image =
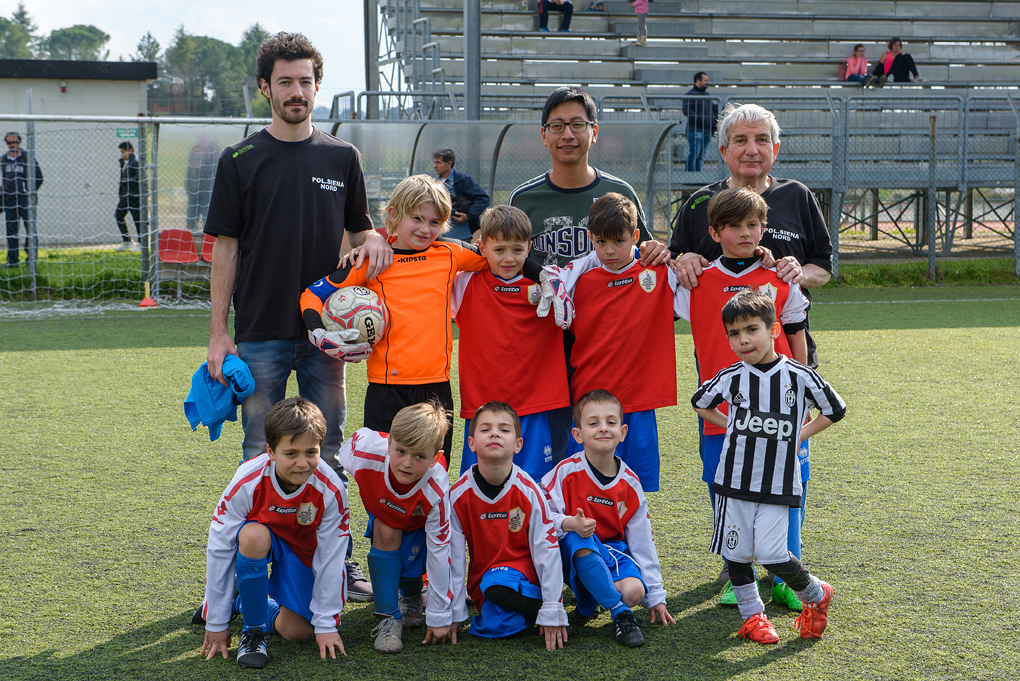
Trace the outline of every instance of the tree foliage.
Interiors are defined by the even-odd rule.
[[[44,42],[45,49],[49,52],[51,59],[94,61],[105,60],[109,55],[109,50],[103,49],[110,40],[110,36],[95,26],[78,24],[67,28],[54,30]]]
[[[0,59],[29,59],[34,56],[31,47],[31,37],[20,24],[0,16]]]

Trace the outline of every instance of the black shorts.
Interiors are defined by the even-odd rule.
[[[416,385],[390,385],[369,383],[364,404],[364,427],[380,432],[389,433],[394,416],[403,408],[434,399],[439,401],[446,409],[448,429],[442,445],[446,468],[449,469],[449,463],[452,452],[453,421],[454,407],[451,383],[446,382]]]

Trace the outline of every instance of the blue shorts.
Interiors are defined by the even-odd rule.
[[[478,615],[472,618],[469,633],[479,637],[492,638],[501,638],[513,635],[525,629],[529,624],[522,614],[496,604],[484,598]],[[542,600],[541,588],[533,584],[518,570],[504,566],[497,566],[487,571],[482,577],[480,587],[483,594],[490,587],[499,585],[508,587],[528,598]]]
[[[548,412],[541,412],[520,417],[523,443],[522,450],[513,456],[514,463],[526,472],[536,481],[540,481],[544,475],[553,468],[551,436]],[[468,447],[468,437],[471,433],[471,419],[465,420],[464,441],[460,474],[463,475],[477,460],[477,455]]]
[[[616,455],[630,467],[640,480],[644,493],[660,491],[660,470],[659,443],[655,410],[647,410],[623,414],[623,421],[628,427],[626,438],[617,446]],[[583,446],[571,436],[568,451],[568,457],[583,451]]]
[[[406,579],[420,578],[426,571],[426,533],[424,527],[417,530],[404,531],[400,548],[401,564],[400,579]],[[374,516],[369,512],[365,537],[371,539],[373,535]]]
[[[564,581],[569,584],[575,595],[578,612],[587,617],[594,613],[598,604],[576,576],[572,557],[579,549],[588,549],[601,555],[610,573],[613,582],[629,577],[637,578],[643,583],[647,594],[647,585],[644,581],[639,567],[630,555],[627,545],[621,541],[609,540],[603,543],[595,536],[586,539],[574,532],[567,532],[560,540],[560,548],[564,569]]]
[[[267,527],[271,536],[271,548],[267,559],[272,565],[269,577],[268,595],[280,605],[303,617],[310,622],[313,616],[310,609],[310,605],[315,577],[312,569],[304,564],[287,543],[278,537]],[[246,521],[242,527],[250,522],[258,521]]]
[[[702,435],[700,440],[702,444],[703,481],[712,486],[718,467],[725,438],[725,434],[717,434],[715,435]],[[801,444],[798,453],[802,483],[810,480],[810,440],[808,439]]]

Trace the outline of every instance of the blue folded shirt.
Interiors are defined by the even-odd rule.
[[[192,378],[192,387],[184,403],[184,410],[194,432],[201,423],[208,428],[211,442],[219,438],[225,420],[237,421],[236,408],[254,392],[255,384],[249,368],[245,362],[235,355],[227,355],[222,365],[222,373],[229,386],[225,386],[211,377],[207,362],[203,362]]]

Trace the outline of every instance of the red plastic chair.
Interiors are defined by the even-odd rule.
[[[177,299],[182,298],[182,289],[183,269],[180,265],[199,262],[192,233],[185,229],[165,229],[160,232],[158,251],[158,258],[160,262],[174,265],[177,282]]]
[[[204,237],[201,255],[203,261],[210,263],[212,262],[212,255],[213,247],[217,238],[210,234],[205,234]]]

